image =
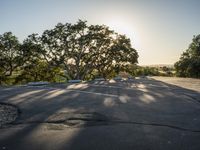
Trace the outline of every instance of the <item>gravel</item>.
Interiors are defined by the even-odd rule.
[[[7,124],[12,122],[17,118],[18,114],[18,109],[16,107],[9,104],[0,103],[0,128],[6,125]]]

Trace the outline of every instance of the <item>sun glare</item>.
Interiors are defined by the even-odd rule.
[[[123,34],[130,35],[132,31],[131,30],[127,23],[123,22],[125,21],[115,20],[111,20],[111,21],[106,24],[106,25],[110,27],[110,29],[112,29],[121,34]]]
[[[113,19],[111,20],[110,20],[106,23],[107,27],[108,25],[110,29],[115,31],[116,32],[120,34],[124,34],[129,38],[130,38],[133,45],[133,47],[138,48],[139,46],[139,38],[136,33],[136,30],[133,25],[132,27],[132,23],[129,22],[122,19]]]

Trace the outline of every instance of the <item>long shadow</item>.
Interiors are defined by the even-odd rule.
[[[73,138],[69,145],[67,142],[62,148],[65,149],[69,149],[73,150],[82,149],[86,150],[87,149],[127,149],[147,149],[151,150],[160,149],[171,149],[178,150],[176,149],[187,150],[196,150],[200,149],[200,145],[199,140],[200,136],[199,127],[197,134],[190,131],[184,131],[181,129],[177,129],[159,126],[151,125],[138,125],[135,121],[132,125],[130,121],[129,125],[121,123],[114,126],[109,126],[90,128],[84,128],[77,136]],[[196,116],[198,120],[200,119],[199,106],[200,93],[192,90],[190,90],[166,83],[161,81],[153,80],[153,82],[158,86],[150,85],[145,87],[145,91],[142,93],[146,93],[157,99],[165,99],[166,97],[174,95],[178,97],[178,98],[174,100],[167,99],[171,103],[170,107],[174,107],[173,101],[177,101],[180,102],[184,101],[184,103],[189,104],[190,102],[194,105],[198,105],[196,109],[191,112]],[[138,80],[133,82],[137,84],[153,84],[147,80]],[[157,103],[162,105],[163,101],[156,101],[146,104],[151,107]],[[184,122],[182,123],[196,124],[198,128],[200,124],[199,120],[198,122],[190,120],[192,122]],[[179,112],[175,109],[171,109],[170,117]],[[187,107],[187,105],[182,108],[184,115],[182,119],[186,118],[188,113],[183,110]],[[180,116],[176,116],[176,119],[180,119]],[[159,92],[163,94],[159,94],[153,92]],[[145,104],[140,107],[145,107],[146,103]],[[115,86],[118,84],[113,84],[111,85]],[[159,115],[158,113],[153,115]],[[191,115],[188,117],[192,117]]]
[[[199,103],[200,93],[195,91],[183,88],[152,79],[136,79],[131,81],[117,81],[114,83],[107,83],[104,85],[114,86],[123,85],[121,89],[116,89],[107,87],[91,87],[92,83],[80,90],[87,91],[112,94],[119,97],[99,96],[92,94],[83,94],[72,91],[66,91],[67,85],[58,85],[51,89],[47,88],[43,90],[23,98],[18,104],[21,109],[22,114],[10,129],[15,128],[16,125],[25,127],[0,139],[0,146],[4,146],[13,149],[27,149],[22,140],[27,141],[33,144],[29,138],[35,130],[39,128],[41,124],[64,124],[72,128],[80,128],[81,130],[74,137],[69,140],[64,139],[61,148],[58,141],[56,143],[59,149],[146,149],[162,149],[162,146],[156,145],[157,142],[162,142],[164,147],[170,149],[187,149],[189,144],[194,144],[190,149],[200,148],[200,144],[197,142],[200,137],[200,133],[195,131],[200,131],[200,105]],[[4,101],[15,102],[11,101],[16,95],[24,93],[22,88],[19,93],[15,91],[14,95],[8,95]],[[49,142],[41,144],[39,149],[49,149]],[[24,89],[26,93],[39,89],[35,88]],[[168,142],[173,140],[177,142],[177,146]],[[28,149],[35,149],[40,145],[36,145]],[[68,133],[64,127],[61,131]],[[127,86],[130,89],[122,89]],[[131,89],[132,84],[136,86]],[[6,129],[0,129],[1,132]],[[176,126],[181,128],[175,129]],[[52,136],[51,143],[54,138]],[[60,91],[60,94],[55,94]],[[182,134],[184,131],[184,137]]]

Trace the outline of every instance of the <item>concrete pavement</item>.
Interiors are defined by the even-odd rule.
[[[0,149],[16,149],[23,150],[28,149],[32,150],[41,149],[55,150],[78,149],[111,149],[115,150],[130,149],[146,149],[150,150],[159,149],[167,149],[196,150],[200,149],[200,94],[198,90],[185,88],[178,85],[173,85],[154,78],[142,78],[123,81],[94,81],[89,83],[50,85],[42,87],[13,87],[0,89],[0,101],[14,104],[18,106],[21,112],[18,118],[15,122],[0,130]]]

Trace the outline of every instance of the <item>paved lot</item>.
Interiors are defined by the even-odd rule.
[[[200,86],[200,80],[191,80],[185,84],[187,79],[163,78],[140,78],[132,80],[114,81],[99,81],[87,83],[73,84],[51,85],[43,87],[18,87],[0,88],[0,102],[5,102],[14,104],[18,106],[21,112],[17,120],[12,124],[5,128],[0,129],[0,149],[18,150],[42,150],[46,149],[51,150],[76,150],[81,149],[90,150],[131,150],[135,149],[140,150],[146,149],[151,150],[200,150]]]

